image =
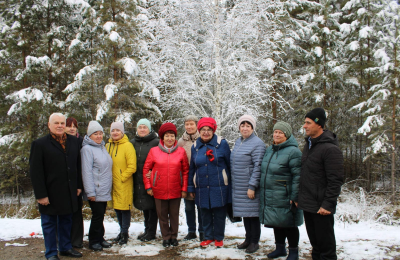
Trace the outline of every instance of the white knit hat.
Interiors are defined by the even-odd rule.
[[[245,121],[250,122],[251,126],[252,125],[254,131],[256,128],[256,121],[254,117],[250,115],[244,115],[240,117],[238,121],[238,128],[240,128],[240,125]]]
[[[89,136],[89,137],[94,133],[98,131],[100,131],[104,133],[103,128],[97,121],[90,121],[88,125],[87,132],[87,136]]]
[[[117,129],[121,131],[123,135],[124,133],[124,126],[122,122],[113,122],[111,125],[110,132],[111,134],[112,130]]]

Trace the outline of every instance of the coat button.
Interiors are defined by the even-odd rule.
[[[70,170],[70,167],[68,167],[68,170]]]
[[[204,165],[207,166],[207,164]]]
[[[209,186],[206,187],[209,188]]]
[[[206,178],[208,178],[208,175],[206,175]]]

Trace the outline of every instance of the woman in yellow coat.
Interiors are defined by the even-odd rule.
[[[130,225],[131,215],[131,211],[133,200],[133,175],[136,171],[137,168],[136,163],[136,152],[132,144],[124,133],[124,127],[122,122],[115,122],[111,124],[111,137],[108,144],[105,146],[113,161],[113,174],[112,197],[113,207],[116,213],[120,227],[120,233],[114,241],[119,243],[121,245],[126,244],[128,240],[128,232]]]

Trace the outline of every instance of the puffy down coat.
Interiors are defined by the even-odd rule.
[[[153,196],[148,195],[144,186],[143,179],[143,168],[148,154],[151,148],[158,146],[159,140],[157,134],[153,131],[146,136],[142,137],[137,135],[131,141],[135,148],[137,157],[137,170],[134,176],[134,207],[140,210],[148,210],[155,209],[155,204]]]
[[[183,191],[187,192],[189,164],[185,150],[181,147],[177,146],[177,142],[175,142],[175,146],[171,149],[165,148],[162,140],[161,139],[158,146],[151,149],[147,157],[143,170],[143,180],[146,190],[152,188],[155,199],[167,200],[172,199],[181,198],[181,192]],[[146,175],[149,171],[151,169],[151,176],[149,180]]]
[[[301,154],[296,140],[292,135],[288,140],[283,143],[276,145],[272,145],[267,148],[261,167],[260,194],[260,222],[270,227],[294,227],[303,224],[303,211],[297,208],[295,212],[290,211],[290,201],[298,202],[298,197],[299,183],[301,168]]]
[[[111,157],[113,161],[113,182],[112,194],[113,208],[120,210],[129,210],[132,208],[133,200],[133,175],[136,171],[136,153],[133,145],[129,142],[128,138],[125,134],[124,137],[118,141],[114,141],[110,138],[108,143],[106,144],[106,148]]]
[[[198,138],[194,145],[192,146],[189,176],[189,181],[188,192],[195,192],[195,202],[198,207],[207,209],[221,207],[232,202],[230,164],[230,156],[231,152],[228,143],[223,139],[221,140],[215,133],[213,137],[208,143],[201,142],[201,138]],[[207,150],[211,150],[215,160],[211,161],[206,154]]]
[[[232,193],[233,215],[236,217],[259,217],[259,204],[260,198],[259,194],[260,172],[261,163],[266,149],[264,142],[253,133],[247,139],[239,138],[237,140],[231,154],[231,164],[232,186]],[[250,199],[247,194],[249,189],[254,190],[255,192],[255,199]]]

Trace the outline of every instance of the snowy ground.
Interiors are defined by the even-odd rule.
[[[400,228],[397,226],[390,226],[369,222],[361,222],[357,224],[350,224],[337,223],[335,226],[339,255],[339,259],[394,259],[400,257],[400,250],[392,250],[393,245],[396,249],[400,249]],[[180,246],[185,249],[181,252],[182,257],[189,258],[196,257],[200,258],[237,259],[245,259],[246,255],[244,251],[236,249],[236,244],[242,242],[244,234],[244,228],[242,223],[237,224],[233,224],[228,221],[226,227],[226,236],[231,238],[225,240],[225,248],[215,250],[215,247],[210,247],[206,249],[199,249],[199,241],[180,241]],[[0,239],[5,240],[10,240],[23,237],[42,237],[41,225],[39,219],[32,220],[22,219],[0,219]],[[163,248],[158,239],[156,242],[145,244],[137,240],[136,236],[143,231],[143,223],[132,222],[130,229],[130,240],[127,246],[119,247],[113,247],[112,250],[116,253],[133,256],[149,256],[158,255]],[[272,229],[266,228],[262,228],[261,241],[261,247],[269,248],[273,248],[274,244]],[[308,252],[310,250],[310,246],[304,225],[300,227],[300,253]],[[110,239],[116,236],[119,231],[118,224],[112,221],[105,222],[106,238]],[[178,239],[182,239],[187,231],[183,214],[181,212],[181,219],[179,235]],[[265,258],[265,255],[258,252],[258,254],[253,255],[254,259],[258,259]],[[90,222],[85,220],[85,234],[87,234]],[[24,246],[20,244],[13,246]],[[11,242],[8,246],[12,246]]]

